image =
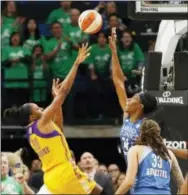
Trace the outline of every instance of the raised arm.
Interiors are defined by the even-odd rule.
[[[63,116],[62,107],[61,105],[55,114],[54,119],[55,124],[63,131]],[[58,95],[58,91],[60,88],[61,83],[60,85],[59,80],[60,79],[53,79],[52,92],[53,99],[56,99],[54,98]]]
[[[181,169],[180,168],[177,160],[173,153],[170,151],[169,150],[170,157],[171,155],[172,162],[172,166],[171,170],[173,178],[177,186],[178,190],[179,193],[181,189],[183,184],[184,180]]]
[[[79,65],[81,63],[89,56],[89,52],[90,48],[88,48],[88,44],[84,45],[83,44],[81,49],[80,47],[79,51],[78,56],[73,65],[69,73],[65,79],[60,85],[58,92],[58,94],[54,99],[50,105],[43,111],[43,114],[40,120],[39,121],[38,125],[42,127],[44,125],[54,118],[55,114],[59,108],[60,108],[64,101],[72,86],[76,76]]]
[[[112,77],[113,81],[116,91],[116,92],[118,96],[119,102],[123,112],[126,106],[127,96],[126,91],[124,86],[125,76],[123,74],[118,57],[116,43],[116,35],[115,28],[112,28],[112,33],[110,37],[109,38],[109,43],[112,53]]]
[[[125,179],[117,190],[115,194],[117,195],[122,194],[126,194],[133,185],[134,184],[138,169],[138,154],[136,146],[132,146],[134,147],[131,147],[128,153],[128,166],[126,174],[126,178]]]

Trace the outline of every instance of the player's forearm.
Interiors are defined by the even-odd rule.
[[[176,157],[186,160],[188,159],[188,150],[186,149],[176,149],[170,148],[170,150],[174,153]]]
[[[62,83],[60,89],[60,93],[65,93],[65,95],[68,94],[73,84],[78,70],[79,64],[77,61],[78,60],[76,60],[73,65],[70,71],[65,79]]]
[[[185,179],[181,189],[181,190],[177,193],[183,195],[184,193],[184,195],[187,194],[188,194],[188,173]]]
[[[60,106],[55,115],[54,120],[55,124],[62,130],[63,130],[63,116],[62,107]]]
[[[121,75],[121,71],[120,74],[117,74],[115,68],[113,70],[113,66],[116,66],[116,63],[119,63],[118,57],[112,55],[112,78],[116,91],[116,92],[118,96],[119,102],[122,109],[124,112],[125,106],[126,108],[126,103],[127,97],[125,88],[124,83],[124,76]]]
[[[112,75],[114,79],[121,79],[119,80],[124,81],[124,75],[120,65],[119,59],[117,53],[117,51],[112,51]]]
[[[182,172],[180,168],[177,160],[175,156],[172,156],[172,168],[171,168],[173,179],[174,179],[178,189],[178,191],[180,191],[182,187],[184,180]]]

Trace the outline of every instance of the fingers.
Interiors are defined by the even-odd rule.
[[[90,47],[86,49],[86,53],[88,53],[91,49],[91,45]]]
[[[56,80],[56,87],[59,83],[60,79],[58,77]]]
[[[86,58],[90,56],[90,53],[87,53],[86,56]]]
[[[53,83],[52,86],[55,86],[55,79],[53,79]]]

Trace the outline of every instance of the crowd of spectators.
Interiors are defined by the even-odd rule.
[[[32,194],[37,193],[43,184],[43,175],[42,166],[40,160],[34,159],[28,166],[24,165],[23,150],[21,149],[14,153],[10,152],[3,152],[1,155],[1,194]],[[86,173],[91,180],[95,180],[97,183],[103,187],[103,194],[108,195],[113,194],[121,184],[125,178],[125,173],[121,171],[118,165],[114,164],[106,165],[99,162],[95,159],[94,155],[89,152],[85,152],[81,155],[79,160],[76,161],[73,151],[71,151],[72,155],[73,163],[79,167],[82,171]]]
[[[17,9],[16,2],[12,1],[6,1],[4,5],[1,20],[1,46],[2,58],[1,58],[3,78],[2,87],[2,105],[4,109],[11,106],[18,106],[25,102],[32,101],[44,106],[52,99],[49,97],[52,78],[59,78],[63,81],[70,70],[77,55],[79,46],[85,42],[89,42],[92,47],[91,52],[91,56],[81,65],[74,85],[65,103],[64,113],[65,117],[65,121],[73,121],[74,116],[83,118],[88,117],[98,118],[105,117],[117,117],[121,115],[118,105],[117,99],[111,78],[111,52],[108,45],[108,37],[112,27],[117,27],[118,43],[118,51],[121,67],[126,78],[125,85],[130,96],[140,90],[140,76],[136,75],[132,70],[141,70],[145,61],[143,52],[138,43],[134,41],[131,30],[128,27],[119,17],[117,7],[115,2],[100,2],[94,9],[100,12],[103,18],[103,26],[100,32],[92,36],[88,35],[81,31],[78,25],[78,20],[80,13],[79,8],[71,8],[71,1],[62,1],[59,8],[52,11],[46,18],[46,23],[50,27],[49,31],[50,37],[45,36],[39,29],[38,21],[35,20],[35,12],[33,9],[33,18],[20,17]]]

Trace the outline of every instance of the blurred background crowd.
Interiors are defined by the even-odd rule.
[[[11,194],[15,193],[22,194],[30,194],[37,193],[44,183],[43,182],[43,177],[42,166],[40,160],[36,159],[32,160],[31,164],[28,167],[25,163],[25,150],[21,149],[13,153],[9,152],[5,152],[1,154],[1,160],[2,164],[1,169],[1,190],[2,194]],[[114,194],[115,190],[119,187],[125,178],[125,173],[121,171],[117,164],[110,164],[108,165],[102,164],[95,158],[93,154],[89,152],[85,152],[81,154],[80,158],[76,160],[73,151],[71,151],[74,164],[78,165],[81,170],[86,173],[91,180],[95,180],[97,183],[103,187],[103,194],[109,195]]]
[[[126,2],[73,2],[69,1],[55,2],[28,2],[22,1],[14,2],[12,1],[2,2],[1,32],[2,72],[2,109],[12,106],[18,106],[25,102],[33,101],[42,106],[46,106],[51,100],[51,84],[52,78],[60,78],[62,81],[66,77],[77,55],[78,49],[82,43],[87,42],[92,46],[91,55],[80,67],[75,83],[64,105],[64,113],[65,123],[71,124],[88,121],[103,121],[105,124],[105,119],[116,119],[121,117],[121,113],[111,78],[111,52],[108,45],[108,37],[112,27],[117,27],[119,57],[122,69],[127,79],[125,83],[129,97],[140,91],[141,70],[145,64],[148,50],[153,50],[155,43],[159,21],[146,21],[142,22],[138,21],[131,21],[126,14]],[[94,9],[101,13],[103,18],[103,25],[101,31],[94,35],[89,35],[82,32],[78,25],[78,19],[81,12],[88,9]],[[5,120],[3,124],[16,124],[17,121]]]

